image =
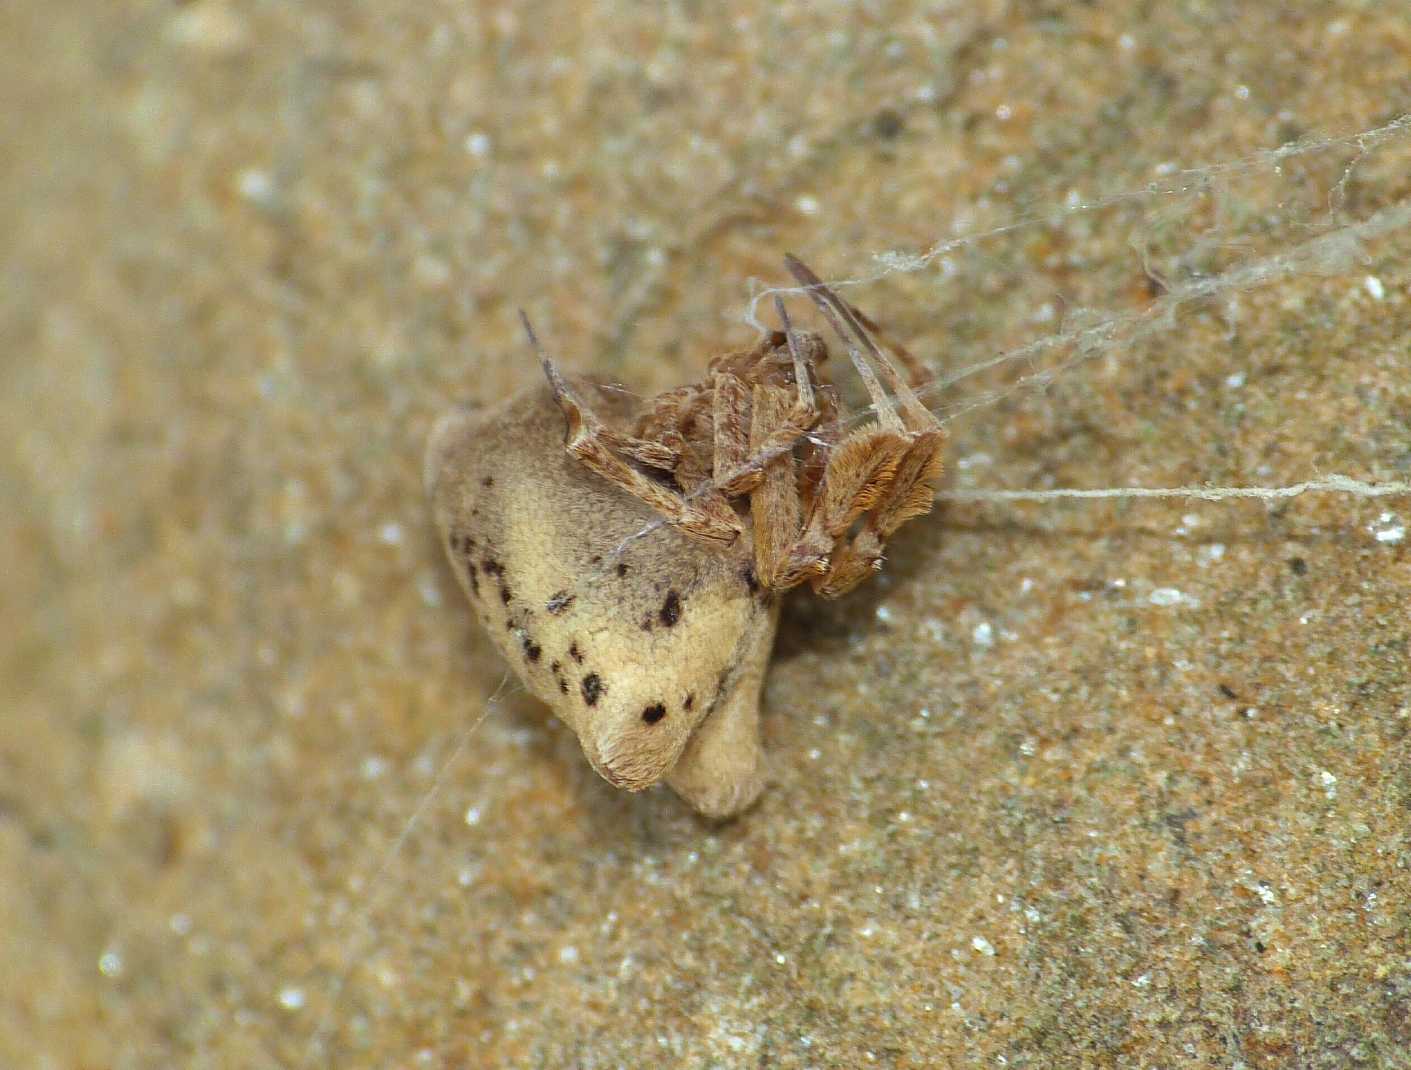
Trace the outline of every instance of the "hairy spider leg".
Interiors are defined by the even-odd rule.
[[[592,411],[581,402],[542,347],[525,313],[521,309],[520,316],[530,342],[541,363],[552,393],[566,419],[565,448],[575,457],[596,473],[653,508],[670,523],[687,533],[713,543],[729,545],[742,531],[741,521],[722,498],[707,496],[688,501],[686,496],[647,476],[622,458],[612,443],[626,437],[613,434]],[[673,463],[644,462],[670,471]],[[646,446],[654,444],[634,440]]]
[[[943,465],[942,451],[946,436],[935,417],[923,404],[886,355],[873,341],[871,333],[881,334],[871,320],[825,285],[803,264],[793,261],[820,288],[816,291],[836,309],[881,367],[890,387],[899,397],[905,422],[912,433],[912,444],[896,473],[885,500],[868,518],[867,527],[873,530],[878,546],[908,520],[929,512],[934,500],[934,486],[941,476]],[[893,342],[889,346],[916,364],[916,358]]]
[[[765,472],[776,460],[791,455],[794,448],[815,425],[820,417],[814,394],[814,354],[801,346],[780,301],[778,306],[793,367],[794,388],[792,401],[781,412],[772,411],[762,424],[759,414],[752,411],[753,400],[744,381],[730,372],[715,372],[715,435],[716,451],[714,483],[728,495],[735,496],[752,491],[762,480]],[[787,397],[788,391],[756,380],[753,391],[757,394],[760,386],[769,385]],[[752,412],[748,421],[743,417],[748,408]]]
[[[824,484],[801,542],[814,549],[825,534],[833,540],[827,570],[813,579],[814,590],[826,597],[836,597],[853,588],[881,565],[885,539],[906,520],[930,510],[940,469],[944,432],[884,352],[873,341],[856,312],[795,257],[786,256],[786,264],[846,346],[873,403],[879,426],[849,434],[830,456]],[[900,414],[879,380],[867,356],[876,361],[900,405]],[[855,535],[848,536],[854,522],[865,514],[867,518]]]

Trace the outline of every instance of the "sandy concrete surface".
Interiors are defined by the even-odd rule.
[[[1287,484],[1337,473],[1371,482],[1411,480],[1411,124],[1411,15],[1398,3],[638,3],[8,1],[0,15],[0,658],[0,1065],[18,1067],[1394,1067],[1411,1065],[1410,500],[1320,493],[1278,501],[952,502],[896,539],[885,576],[838,604],[791,598],[764,701],[774,781],[755,811],[722,827],[700,822],[666,791],[621,795],[593,775],[569,733],[510,683],[438,556],[420,485],[421,442],[435,416],[456,399],[501,397],[537,376],[514,317],[523,305],[565,365],[651,392],[696,376],[712,352],[751,340],[742,312],[792,249],[832,280],[870,276],[951,240],[924,264],[846,291],[944,373],[1020,353],[931,397],[953,431],[948,484],[956,489]]]

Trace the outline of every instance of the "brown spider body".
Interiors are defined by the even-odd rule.
[[[792,329],[780,304],[782,327],[751,349],[714,359],[704,380],[643,402],[584,380],[566,379],[541,351],[547,382],[490,410],[455,410],[437,424],[428,447],[425,478],[450,564],[487,629],[528,687],[574,729],[593,768],[616,786],[638,791],[664,780],[703,814],[726,817],[750,805],[764,784],[764,762],[758,736],[759,694],[775,631],[780,593],[807,580],[822,596],[837,597],[880,568],[884,541],[906,520],[929,510],[941,469],[942,431],[874,340],[878,328],[791,258],[788,264],[841,336],[878,412],[877,424],[844,435],[837,393],[817,377],[828,350],[820,337]],[[871,361],[875,360],[898,402],[885,393]],[[918,376],[913,358],[895,344],[891,348]]]

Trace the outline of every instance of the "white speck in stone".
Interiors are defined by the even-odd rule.
[[[1175,588],[1164,587],[1153,590],[1148,597],[1149,602],[1153,605],[1164,607],[1176,605],[1183,601],[1184,596],[1181,591]]]
[[[98,963],[99,972],[105,977],[114,979],[122,975],[124,964],[121,954],[117,950],[110,949],[103,952],[100,957]]]
[[[787,962],[787,957],[782,953],[776,952],[774,958],[777,965],[785,965]]]
[[[577,962],[579,958],[579,953],[577,948],[572,945],[567,945],[560,949],[558,957],[561,964],[572,964]]]
[[[488,156],[492,148],[492,141],[488,134],[480,131],[475,131],[466,136],[464,146],[466,152],[474,156],[482,158]]]
[[[1386,544],[1393,544],[1401,542],[1405,538],[1406,530],[1405,526],[1394,513],[1384,512],[1379,515],[1377,522],[1368,526],[1367,530],[1373,534],[1376,541]]]
[[[477,871],[475,867],[469,866],[464,866],[459,869],[457,875],[457,883],[462,887],[470,887],[474,882],[477,875]]]
[[[1031,923],[1036,923],[1041,920],[1041,914],[1036,908],[1029,906],[1024,908],[1024,914],[1026,919]]]
[[[1227,388],[1234,389],[1241,389],[1246,383],[1247,379],[1245,371],[1237,371],[1227,376],[1224,381]]]
[[[237,180],[237,188],[241,196],[247,200],[259,204],[266,204],[274,199],[275,190],[274,183],[269,173],[257,168],[247,168],[238,173]]]
[[[1200,548],[1198,556],[1202,563],[1209,564],[1220,561],[1224,557],[1226,550],[1226,546],[1221,543],[1211,543]]]
[[[1032,591],[1034,587],[1034,581],[1030,578],[1026,577],[1022,579],[1020,586],[1020,594],[1026,594]]]
[[[1383,284],[1379,278],[1375,276],[1369,275],[1364,278],[1364,286],[1369,295],[1375,300],[1380,301],[1384,299],[1385,295],[1385,289]]]
[[[903,810],[898,812],[897,819],[900,823],[910,823],[912,816],[909,811]]]
[[[184,936],[191,932],[193,925],[192,920],[189,915],[182,913],[176,913],[171,916],[168,923],[170,929],[175,935]]]
[[[930,104],[935,102],[938,98],[937,90],[934,85],[926,84],[919,87],[913,91],[913,99],[920,104]]]
[[[809,759],[815,761],[819,760],[823,754],[819,748],[811,748],[807,753]]]
[[[875,613],[877,620],[885,624],[892,620],[892,614],[889,608],[885,606],[878,606]]]
[[[1150,985],[1151,981],[1151,973],[1143,973],[1132,981],[1133,986],[1139,988],[1144,988]]]
[[[1002,122],[1009,120],[1012,116],[1013,112],[1011,106],[1007,104],[1001,104],[995,108],[996,119]]]
[[[385,543],[389,545],[397,545],[401,543],[403,536],[403,531],[400,524],[393,522],[387,522],[379,530],[379,538]]]
[[[1248,100],[1251,92],[1248,86],[1242,84],[1235,87],[1234,94],[1239,100]]]
[[[440,589],[433,577],[428,574],[422,574],[417,581],[418,592],[424,604],[433,608],[440,606],[442,602]]]
[[[876,934],[875,922],[869,920],[857,930],[858,934],[865,938],[869,938]]]
[[[174,16],[168,30],[171,40],[178,44],[191,47],[219,56],[228,56],[241,52],[250,41],[249,24],[227,5],[210,4],[184,10]]]
[[[424,252],[415,258],[413,265],[413,273],[418,283],[430,289],[439,289],[445,287],[450,280],[452,273],[451,265],[441,258]],[[394,354],[389,353],[379,359],[387,360],[395,359]]]
[[[802,214],[811,216],[818,214],[821,208],[820,202],[814,196],[807,194],[803,194],[796,198],[795,203],[796,210]]]
[[[378,779],[386,773],[387,763],[385,759],[377,755],[372,755],[365,758],[361,764],[360,770],[363,779],[371,781]]]
[[[983,452],[977,452],[960,458],[955,463],[957,468],[961,470],[968,470],[975,467],[992,464],[992,456]]]
[[[1135,47],[1136,43],[1134,36],[1129,33],[1123,33],[1118,40],[1119,47],[1125,51],[1130,51]]]
[[[991,943],[982,936],[976,935],[971,939],[971,947],[976,951],[988,957],[993,957],[996,953],[995,949]]]
[[[473,827],[479,824],[482,818],[482,812],[480,806],[471,806],[466,811],[464,817],[464,821],[467,826]]]
[[[1323,769],[1319,774],[1319,780],[1324,790],[1326,797],[1331,800],[1336,797],[1337,777],[1329,771]]]
[[[1037,746],[1036,741],[1031,738],[1027,738],[1021,742],[1019,750],[1027,757],[1033,757],[1037,752]]]
[[[975,626],[972,632],[972,639],[976,646],[983,648],[987,648],[993,645],[994,639],[993,629],[992,625],[987,622],[981,622]]]
[[[278,994],[278,1001],[281,1007],[287,1011],[297,1011],[304,1007],[306,1000],[305,994],[302,988],[293,985],[282,987]]]

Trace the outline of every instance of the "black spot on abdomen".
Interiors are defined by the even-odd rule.
[[[589,673],[581,680],[581,690],[584,701],[590,707],[595,705],[603,693],[605,689],[602,679],[597,673]]]
[[[679,621],[681,613],[681,600],[678,591],[670,590],[659,612],[659,618],[662,624],[667,627],[672,627]]]
[[[641,715],[643,722],[649,724],[655,724],[662,720],[666,714],[666,709],[663,703],[659,702],[645,708]]]

